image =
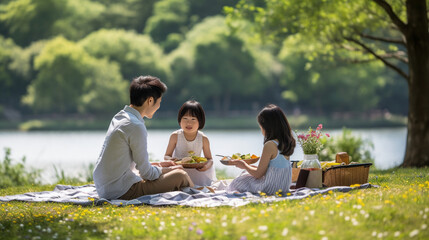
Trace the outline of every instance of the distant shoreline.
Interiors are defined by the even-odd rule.
[[[402,116],[392,116],[372,119],[363,117],[357,118],[341,119],[337,119],[325,117],[312,117],[304,115],[298,116],[289,116],[288,118],[292,128],[297,129],[306,129],[310,127],[316,128],[319,123],[323,124],[324,128],[371,128],[402,127],[406,127],[406,117]],[[67,130],[106,130],[110,122],[110,118],[98,119],[90,118],[86,119],[82,118],[75,119],[67,118],[58,118],[54,119],[38,119],[23,121],[17,121],[11,122],[0,119],[0,131],[4,130],[31,131],[44,131]],[[235,116],[233,117],[221,117],[207,118],[205,128],[211,130],[225,130],[234,129],[238,130],[259,129],[257,123],[255,116]],[[153,119],[144,119],[147,127],[153,129],[175,129],[179,127],[176,117],[156,117]]]

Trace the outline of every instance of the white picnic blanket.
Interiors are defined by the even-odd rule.
[[[302,199],[319,194],[325,194],[331,191],[344,192],[348,192],[354,189],[365,189],[378,186],[367,183],[354,187],[341,186],[322,189],[316,189],[302,188],[292,191],[290,195],[281,197],[275,196],[262,196],[248,192],[240,193],[228,192],[224,190],[217,190],[213,193],[206,188],[199,190],[195,188],[186,188],[181,191],[177,191],[143,196],[132,200],[111,200],[99,198],[93,184],[80,186],[61,185],[57,185],[53,191],[33,192],[22,194],[6,196],[1,196],[0,201],[6,202],[13,201],[38,202],[48,202],[69,203],[87,206],[95,205],[110,204],[119,206],[134,205],[149,205],[160,206],[177,205],[194,207],[241,206],[251,203],[263,203],[289,200]]]

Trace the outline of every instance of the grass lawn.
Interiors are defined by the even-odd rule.
[[[118,207],[109,205],[88,207],[66,204],[46,203],[0,202],[0,239],[168,239],[340,239],[429,239],[429,168],[422,169],[395,169],[384,171],[370,171],[369,182],[381,187],[362,190],[355,190],[348,193],[334,192],[305,199],[280,202],[268,204],[253,204],[235,208],[230,207],[208,208],[135,206]],[[37,191],[52,190],[55,186],[29,186],[0,189],[0,196]]]

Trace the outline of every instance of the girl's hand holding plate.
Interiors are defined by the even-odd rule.
[[[233,159],[231,161],[230,159],[230,164],[234,165],[239,168],[241,169],[245,169],[245,165],[246,165],[245,161],[241,160]]]

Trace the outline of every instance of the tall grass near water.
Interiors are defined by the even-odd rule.
[[[32,168],[28,169],[26,165],[26,160],[24,156],[20,161],[16,161],[11,158],[11,148],[4,148],[5,153],[4,157],[0,162],[0,189],[13,186],[20,186],[25,185],[38,184],[41,172],[41,170]]]

